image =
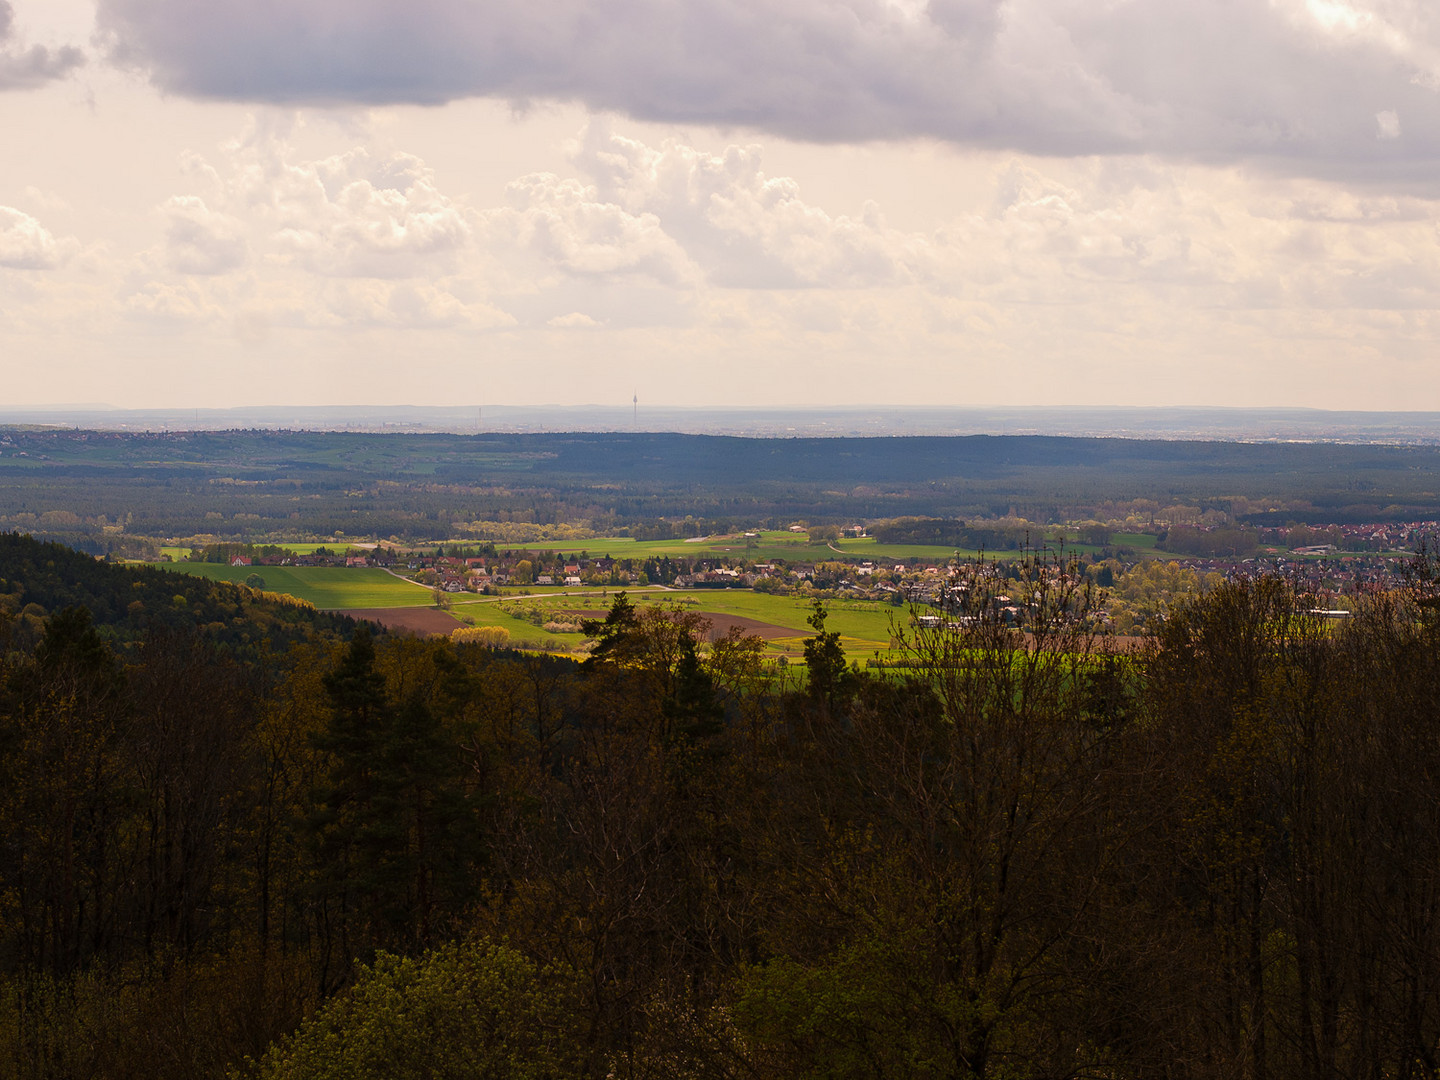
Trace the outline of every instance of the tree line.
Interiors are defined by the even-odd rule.
[[[0,429],[0,526],[45,534],[98,554],[142,555],[164,537],[208,537],[228,543],[367,536],[413,542],[466,536],[503,543],[529,542],[568,525],[586,533],[661,539],[795,523],[844,524],[913,515],[952,525],[1021,516],[1039,522],[1109,519],[1103,507],[1161,498],[1221,513],[1248,528],[1276,529],[1300,521],[1335,523],[1426,520],[1436,517],[1435,478],[1440,462],[1434,447],[1218,443],[1034,437],[747,439],[655,433],[588,433],[448,435],[235,431],[161,434]],[[934,542],[995,551],[1023,541],[1023,534],[997,524],[998,535],[953,537],[945,527]]]
[[[1337,625],[1308,616],[1306,599],[1277,577],[1224,583],[1182,608],[1138,651],[1112,652],[1088,632],[1089,586],[1063,564],[1025,561],[1026,589],[981,564],[956,572],[957,609],[941,625],[896,629],[908,665],[862,675],[816,604],[803,678],[763,663],[757,641],[735,632],[715,640],[696,611],[616,603],[584,629],[596,644],[585,663],[357,630],[238,655],[194,631],[157,626],[133,640],[108,638],[80,606],[47,613],[40,636],[7,635],[0,713],[0,1072],[14,1076],[513,1077],[1434,1077],[1440,1069],[1440,733],[1440,609],[1428,571]],[[994,615],[999,590],[1027,607],[1022,634]]]

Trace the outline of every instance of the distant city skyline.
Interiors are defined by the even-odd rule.
[[[462,409],[599,403],[641,420],[647,403],[745,408],[955,405],[1307,407],[1334,410],[1440,410],[1440,10],[1419,0],[1137,0],[1107,5],[1058,0],[606,0],[602,4],[378,0],[0,0],[0,322],[1,408],[90,400],[130,409],[377,405],[399,401]]]

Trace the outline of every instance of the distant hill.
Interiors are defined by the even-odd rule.
[[[690,515],[726,532],[728,525],[916,517],[970,519],[1018,514],[1039,521],[1074,518],[1105,502],[1144,499],[1163,504],[1213,505],[1235,513],[1311,522],[1404,521],[1440,517],[1440,445],[1203,441],[991,435],[876,438],[753,438],[665,433],[480,434],[388,434],[292,431],[136,433],[0,429],[0,526],[48,536],[99,554],[123,548],[125,537],[365,536],[406,540],[452,538],[457,521],[583,522],[598,531]]]

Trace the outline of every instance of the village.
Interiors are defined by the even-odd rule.
[[[190,552],[191,561],[227,561],[232,568],[279,566],[377,568],[431,589],[436,599],[463,594],[494,596],[653,587],[678,590],[733,589],[806,599],[843,599],[943,611],[951,607],[957,565],[991,560],[989,556],[935,550],[924,557],[858,558],[828,544],[828,559],[747,558],[743,548],[732,553],[658,554],[633,557],[462,542],[407,549],[391,543],[336,544],[299,552],[274,545],[216,544]],[[1424,537],[1436,535],[1440,522],[1425,521],[1313,525],[1257,532],[1248,553],[1192,557],[1134,543],[1157,538],[1143,534],[1111,537],[1111,544],[1062,544],[1058,535],[1028,554],[1063,565],[1091,588],[1095,628],[1126,636],[1152,630],[1177,604],[1201,595],[1220,582],[1269,574],[1284,576],[1315,610],[1345,615],[1364,595],[1406,584],[1412,577],[1413,553]],[[992,570],[1000,578],[1020,576],[1015,552],[998,552]],[[863,524],[810,531],[825,537],[858,539],[867,535]],[[738,536],[754,544],[755,532]]]

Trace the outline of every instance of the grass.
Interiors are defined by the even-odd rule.
[[[784,559],[788,561],[813,561],[834,556],[824,543],[812,544],[806,534],[793,534],[786,531],[766,531],[754,537],[754,546],[741,534],[714,537],[642,541],[631,538],[596,538],[572,541],[539,541],[522,544],[496,543],[501,550],[541,550],[568,553],[585,552],[592,556],[604,555],[619,559],[647,559],[651,557],[737,556],[757,560]]]
[[[308,555],[321,548],[325,548],[336,553],[342,553],[351,545],[347,542],[336,540],[308,542],[270,541],[264,539],[252,541],[258,546],[274,545],[296,555]],[[161,554],[168,557],[173,561],[179,561],[188,557],[194,547],[205,546],[196,544],[184,544],[182,545],[163,545],[160,549]]]
[[[244,583],[250,575],[257,574],[265,581],[265,590],[289,594],[312,603],[318,608],[339,610],[352,609],[428,606],[431,594],[429,589],[401,580],[379,568],[250,566],[234,567],[224,564],[190,563],[182,562],[152,564],[163,570],[236,583]]]
[[[979,552],[938,545],[881,544],[873,537],[842,539],[831,543],[810,541],[808,534],[769,529],[748,540],[743,534],[699,538],[643,541],[619,537],[495,544],[499,551],[543,551],[644,561],[652,557],[734,559],[760,562],[782,560],[788,563],[815,563],[842,559],[886,561],[916,560],[929,564],[945,563],[953,558],[976,558]],[[323,546],[340,553],[350,545],[344,541],[333,540],[307,543],[275,542],[295,554],[308,554]],[[1154,537],[1146,534],[1117,535],[1115,543],[1140,548],[1153,548]],[[190,552],[190,545],[162,546],[161,552],[175,560],[183,559]],[[444,546],[485,544],[484,538],[461,538],[441,542]],[[987,556],[1003,560],[1020,556],[1019,551],[987,552]],[[1066,551],[1085,553],[1100,550],[1086,545],[1067,544]],[[435,544],[417,545],[417,550],[434,551]]]
[[[591,556],[607,555],[614,558],[643,560],[652,557],[727,557],[758,561],[819,562],[840,559],[920,560],[933,563],[947,560],[958,554],[955,548],[945,546],[881,544],[871,537],[812,543],[807,534],[784,531],[763,531],[750,541],[740,534],[687,540],[640,541],[629,538],[602,538],[579,541],[546,541],[513,545],[497,544],[500,549],[586,553]],[[999,558],[1016,557],[1019,552],[995,552]],[[978,552],[958,551],[961,558],[974,557]]]
[[[252,574],[260,574],[267,590],[291,594],[323,609],[342,610],[430,606],[430,591],[376,568],[309,567],[232,567],[223,564],[159,563],[159,569],[241,584]],[[752,619],[794,631],[767,641],[766,655],[798,659],[803,653],[803,642],[815,632],[806,622],[813,612],[813,602],[796,597],[776,596],[743,589],[670,590],[651,587],[623,589],[637,607],[678,605],[690,610]],[[576,617],[560,613],[581,610],[599,613],[609,609],[620,589],[561,589],[555,588],[495,597],[460,594],[451,596],[452,613],[471,626],[501,626],[510,632],[512,644],[523,649],[555,640],[572,649],[585,641],[582,633],[554,633],[507,613],[501,605],[532,605],[562,621],[576,621]],[[833,599],[824,602],[827,612],[826,630],[840,633],[842,645],[852,662],[890,656],[891,629],[909,627],[909,609],[872,601]]]
[[[811,603],[796,598],[775,596],[739,589],[669,590],[625,589],[630,600],[638,606],[678,604],[692,610],[749,618],[793,630],[795,634],[769,640],[767,653],[799,657],[805,639],[815,632],[805,622],[813,611]],[[904,625],[908,620],[907,610],[875,602],[827,600],[827,629],[841,633],[841,642],[852,659],[866,660],[878,650],[885,653],[889,648],[892,614]],[[584,639],[580,634],[553,634],[506,613],[493,598],[457,599],[453,612],[473,625],[505,627],[517,643],[536,642],[553,637],[574,646]],[[521,603],[558,612],[576,610],[601,612],[609,608],[618,590],[606,590],[535,593],[528,596],[506,596],[505,603]]]
[[[1154,550],[1157,538],[1155,534],[1147,533],[1113,533],[1112,538],[1112,545],[1118,547],[1128,547],[1137,550]]]

